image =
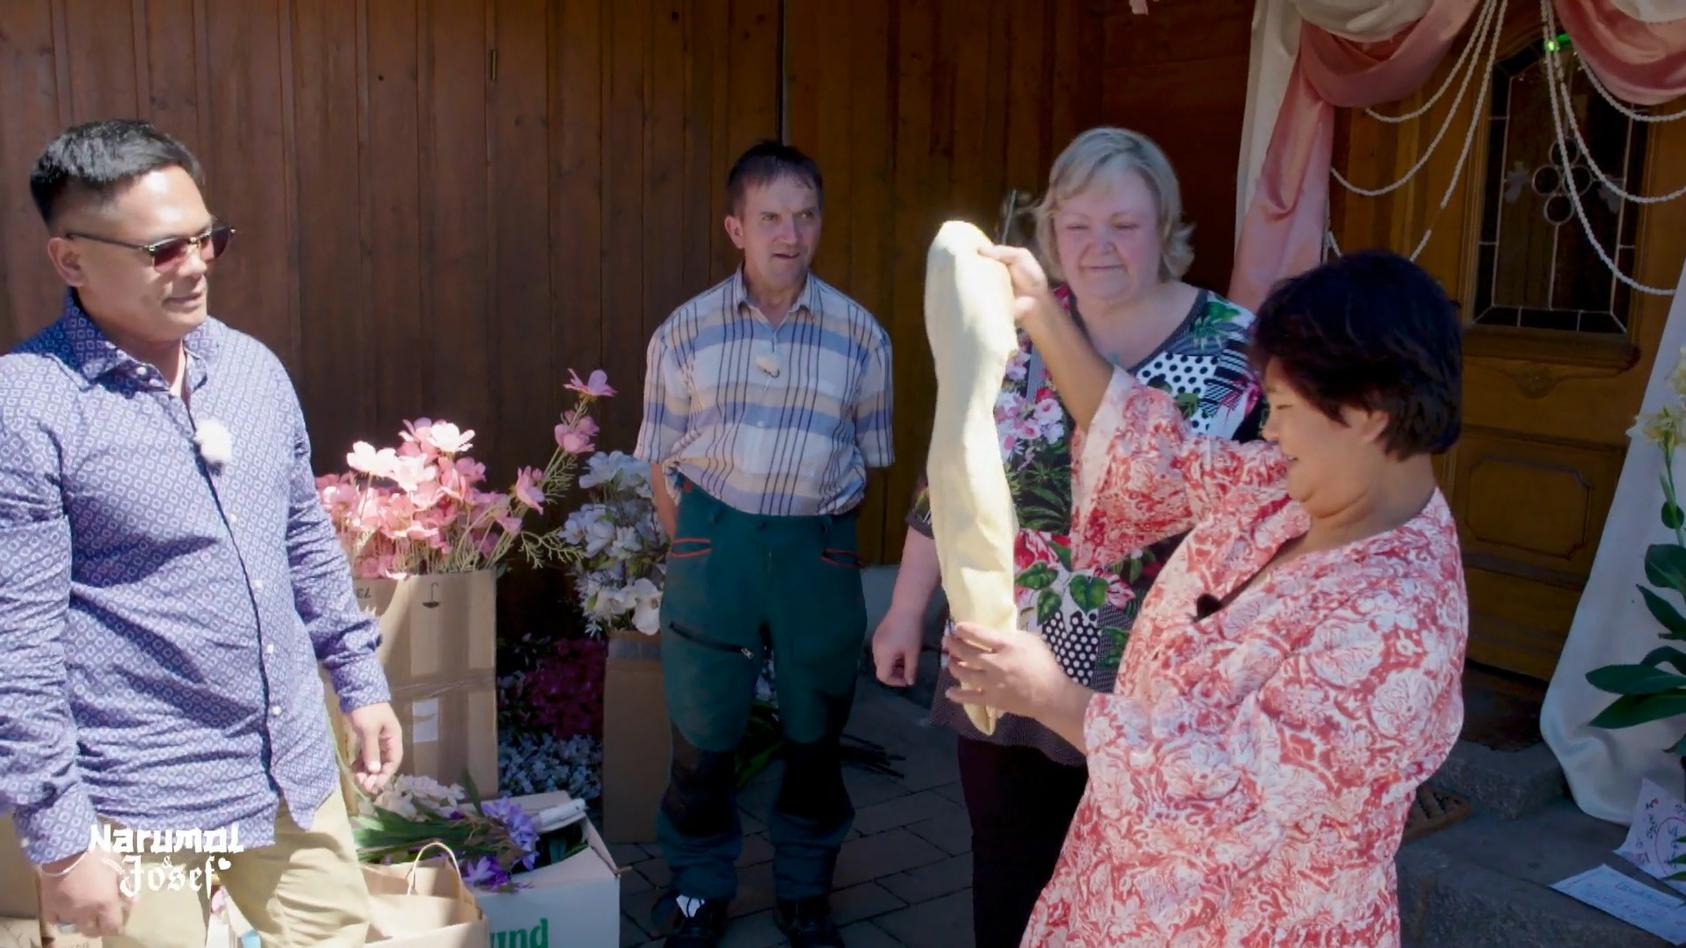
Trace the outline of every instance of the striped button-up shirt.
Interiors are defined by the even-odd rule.
[[[97,815],[138,831],[217,830],[236,827],[247,848],[269,844],[280,804],[306,828],[338,780],[317,666],[326,667],[346,709],[388,700],[388,684],[375,654],[378,630],[356,605],[346,560],[316,496],[303,417],[282,364],[261,343],[210,318],[185,339],[187,401],[170,393],[167,380],[108,341],[72,298],[56,323],[0,360],[0,813],[12,810],[29,859],[47,863],[86,849]],[[196,446],[195,435],[215,421],[230,435],[227,452]]]
[[[888,336],[867,310],[811,273],[790,311],[776,328],[750,303],[741,271],[678,308],[658,329],[649,343],[642,426],[634,455],[664,468],[674,489],[682,477],[733,508],[762,515],[798,516],[843,513],[857,506],[864,496],[866,467],[885,467],[891,462],[891,357]]]

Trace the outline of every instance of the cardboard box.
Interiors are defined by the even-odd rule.
[[[671,752],[671,736],[663,686],[659,636],[617,632],[610,634],[605,665],[602,786],[604,835],[614,843],[656,843],[656,820],[661,798],[668,784]]]
[[[360,605],[379,618],[382,639],[378,653],[393,695],[393,706],[403,727],[404,760],[399,773],[428,776],[447,784],[461,783],[465,771],[471,774],[480,792],[488,798],[497,794],[498,774],[495,638],[495,577],[491,570],[470,573],[416,576],[400,580],[358,580],[354,585]],[[330,687],[328,702],[337,740],[348,761],[352,743]],[[356,793],[346,784],[348,804],[355,812]]]
[[[510,893],[476,891],[476,898],[488,921],[492,948],[612,948],[620,943],[620,871],[591,822],[584,820],[588,848],[562,862],[517,875],[514,879],[526,888]],[[565,803],[570,798],[564,791],[513,798],[534,816],[545,808]]]

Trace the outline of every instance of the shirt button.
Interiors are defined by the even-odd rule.
[[[254,580],[252,584],[254,590],[260,592],[264,589],[264,584],[262,580]]]
[[[271,715],[279,717],[282,713],[282,708],[279,704],[271,706]]]
[[[228,520],[231,525],[238,523],[238,519],[237,515],[231,514],[228,516]]]
[[[264,650],[266,655],[273,655],[275,652],[275,647],[273,643],[266,643]]]

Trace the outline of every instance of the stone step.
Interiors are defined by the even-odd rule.
[[[1587,816],[1566,798],[1559,798],[1512,820],[1484,811],[1401,848],[1397,860],[1403,945],[1439,948],[1511,948],[1612,948],[1616,946],[1661,946],[1667,943],[1548,887],[1602,863],[1669,892],[1612,852],[1625,837],[1626,828]]]
[[[1454,793],[1471,802],[1479,812],[1507,820],[1522,818],[1566,797],[1567,789],[1561,767],[1547,744],[1540,743],[1519,751],[1497,751],[1466,740],[1460,740],[1438,772],[1428,781],[1431,786]]]

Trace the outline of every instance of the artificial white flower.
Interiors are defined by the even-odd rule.
[[[1680,360],[1676,365],[1668,377],[1668,384],[1677,395],[1686,399],[1686,347],[1682,347]]]
[[[643,634],[652,635],[659,631],[659,618],[662,590],[648,578],[639,578],[628,590],[634,600],[633,621],[634,627]]]
[[[233,456],[232,436],[226,426],[217,419],[208,417],[198,423],[193,439],[202,457],[210,467],[219,468],[231,463]]]
[[[660,612],[659,601],[653,605],[640,604],[635,608],[632,621],[634,627],[639,633],[647,635],[656,635],[660,629]]]

